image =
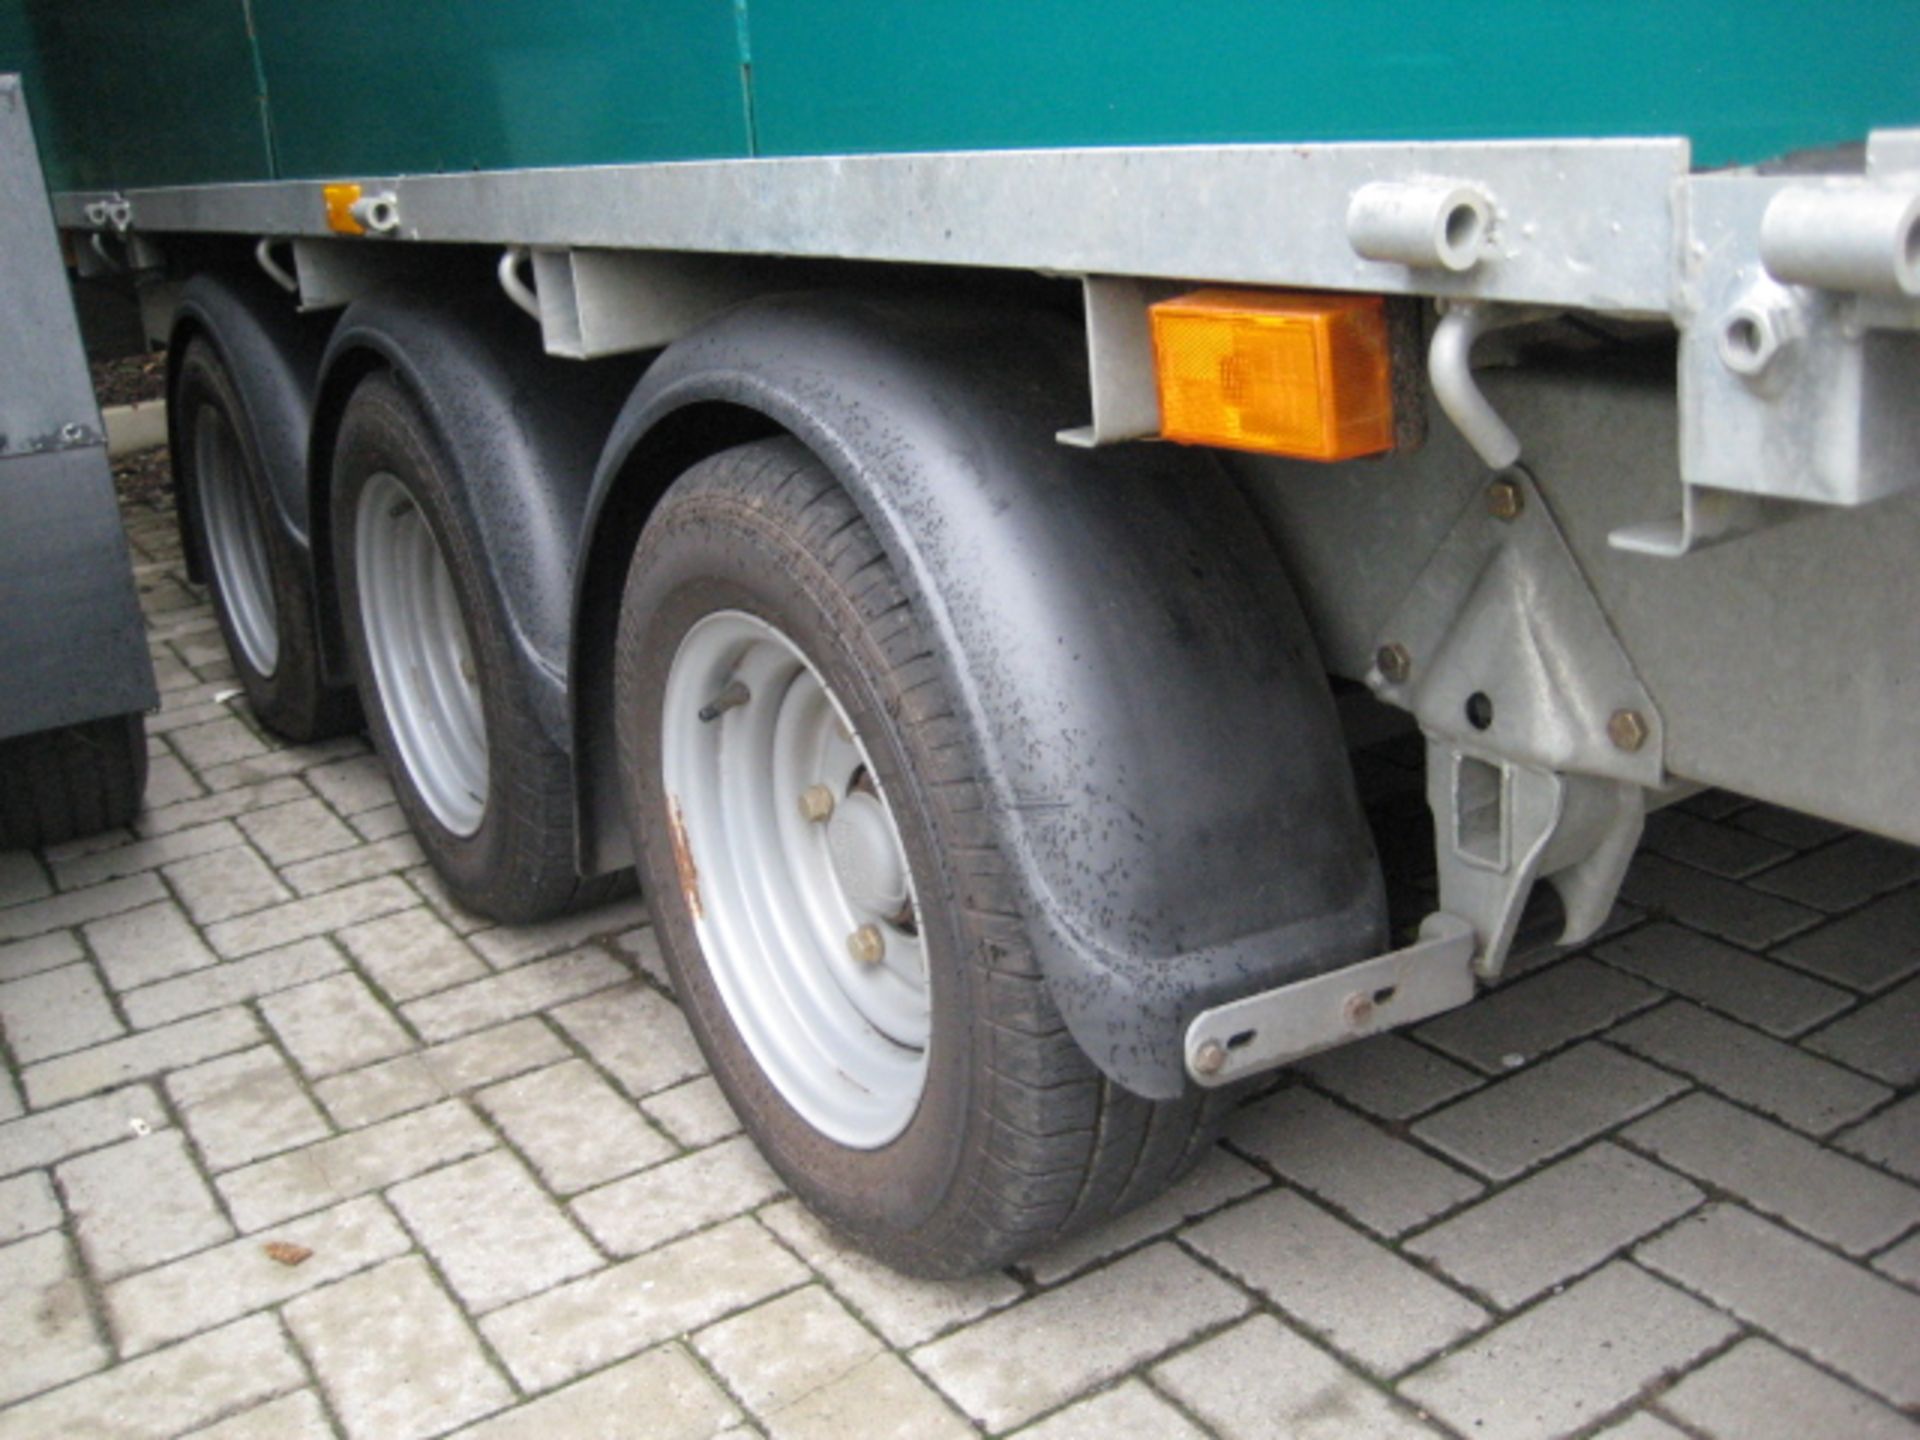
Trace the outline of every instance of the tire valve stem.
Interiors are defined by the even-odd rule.
[[[698,717],[701,722],[710,723],[724,713],[747,703],[751,698],[751,692],[745,684],[735,679],[727,685],[707,704],[699,710]]]

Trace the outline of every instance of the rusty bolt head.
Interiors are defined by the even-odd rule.
[[[883,960],[885,953],[885,942],[883,934],[877,926],[869,923],[862,925],[848,936],[848,950],[853,959],[863,965],[877,965]]]
[[[1509,479],[1498,479],[1491,483],[1487,492],[1487,503],[1490,515],[1503,522],[1511,522],[1519,517],[1524,507],[1524,493],[1518,483]]]
[[[1376,653],[1376,665],[1384,680],[1396,684],[1405,682],[1411,673],[1412,658],[1404,645],[1395,642],[1381,646]]]
[[[832,816],[835,806],[835,798],[831,789],[824,784],[815,784],[806,788],[799,797],[799,806],[804,819],[812,823],[823,823]]]
[[[1620,750],[1629,753],[1637,752],[1644,746],[1651,732],[1645,719],[1637,710],[1621,709],[1612,713],[1607,724],[1607,733],[1614,746]]]
[[[1192,1068],[1198,1075],[1209,1076],[1218,1074],[1224,1067],[1227,1057],[1226,1049],[1217,1041],[1210,1040],[1203,1043],[1195,1052],[1192,1062]]]

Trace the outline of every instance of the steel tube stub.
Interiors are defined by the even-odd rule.
[[[1770,200],[1760,223],[1759,252],[1767,271],[1780,282],[1846,292],[1920,296],[1920,194],[1879,189],[1830,190],[1801,187],[1782,190]]]
[[[1475,185],[1445,181],[1371,182],[1354,193],[1347,216],[1348,240],[1357,254],[1372,260],[1460,272],[1473,268],[1484,255],[1494,209],[1488,196]]]

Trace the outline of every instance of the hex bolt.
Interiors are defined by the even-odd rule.
[[[876,925],[868,923],[862,925],[848,936],[848,951],[856,962],[868,966],[877,965],[883,960],[885,952],[885,942],[883,934]]]
[[[1412,657],[1406,647],[1397,641],[1380,647],[1376,654],[1376,666],[1385,680],[1396,684],[1405,682],[1411,673]]]
[[[1195,1051],[1191,1064],[1195,1073],[1205,1076],[1217,1075],[1225,1066],[1227,1055],[1225,1047],[1215,1040],[1207,1040]]]
[[[1371,997],[1364,993],[1354,993],[1347,998],[1343,1007],[1343,1018],[1350,1029],[1360,1029],[1367,1025],[1373,1018],[1375,1007]]]
[[[63,426],[60,433],[63,440],[70,444],[77,444],[86,438],[86,430],[81,424],[69,422]]]
[[[1508,523],[1517,519],[1524,508],[1525,499],[1523,490],[1514,480],[1502,478],[1491,483],[1486,494],[1489,513],[1497,520]]]
[[[824,784],[815,784],[806,788],[798,798],[802,817],[810,823],[824,823],[832,816],[835,806],[835,798],[832,790]]]
[[[1651,734],[1646,720],[1637,710],[1621,709],[1613,712],[1608,721],[1607,732],[1612,743],[1619,750],[1630,753],[1639,752]]]

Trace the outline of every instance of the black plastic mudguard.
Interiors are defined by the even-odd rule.
[[[548,357],[535,322],[494,295],[462,285],[435,287],[415,283],[375,292],[347,307],[326,345],[309,472],[313,478],[312,525],[315,551],[329,613],[337,617],[328,503],[334,429],[355,383],[373,368],[389,367],[421,406],[450,463],[501,614],[508,617],[509,644],[542,727],[564,754],[573,750],[566,682],[574,581],[590,487],[602,442],[640,370],[637,359],[585,363]]]
[[[1173,1098],[1186,1086],[1181,1037],[1198,1010],[1380,952],[1387,938],[1383,885],[1327,684],[1298,603],[1253,511],[1211,456],[1162,444],[1071,450],[1053,437],[1089,414],[1081,331],[1065,319],[935,300],[830,294],[770,298],[733,310],[671,346],[643,380],[617,423],[595,487],[595,516],[616,484],[644,483],[630,465],[662,422],[690,407],[725,407],[766,416],[807,444],[852,492],[888,552],[937,648],[988,787],[998,837],[1023,893],[1025,922],[1059,1010],[1086,1053],[1117,1082],[1148,1098]]]

